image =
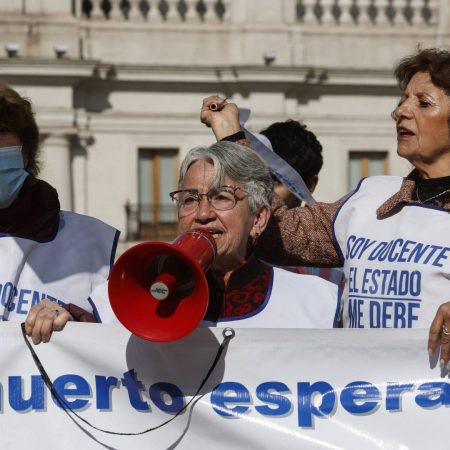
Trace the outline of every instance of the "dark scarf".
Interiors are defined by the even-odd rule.
[[[56,190],[47,183],[37,179],[30,175],[25,181],[17,197],[9,207],[0,210],[0,233],[10,234],[22,237],[30,238],[43,239],[50,237],[55,233],[58,225],[58,221],[60,206]]]
[[[450,198],[450,176],[437,178],[427,179],[416,178],[416,185],[417,189],[415,193],[418,201],[419,200],[426,203],[429,201],[431,203],[436,203],[444,201]]]

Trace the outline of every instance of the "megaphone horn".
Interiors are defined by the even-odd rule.
[[[216,243],[212,235],[204,230],[193,230],[180,234],[171,244],[162,242],[148,242],[139,244],[129,249],[120,256],[112,268],[108,285],[109,298],[113,310],[120,322],[132,333],[144,339],[154,341],[171,341],[179,339],[193,331],[204,317],[208,304],[209,292],[205,273],[212,265],[217,253]]]

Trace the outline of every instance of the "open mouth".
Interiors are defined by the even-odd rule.
[[[408,129],[404,127],[397,127],[397,135],[399,138],[402,137],[407,137],[414,136],[414,133]]]
[[[224,233],[223,232],[223,231],[217,228],[198,228],[195,230],[204,231],[205,231],[212,235],[214,237],[216,237]]]

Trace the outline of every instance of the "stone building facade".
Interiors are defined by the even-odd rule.
[[[198,121],[202,98],[212,93],[226,96],[239,105],[253,110],[247,127],[256,132],[275,121],[291,118],[305,122],[323,143],[325,161],[315,198],[329,202],[345,194],[361,175],[381,173],[405,175],[410,166],[396,156],[396,135],[390,113],[397,103],[398,90],[392,76],[392,67],[401,57],[414,52],[418,45],[425,47],[450,45],[450,2],[446,0],[26,0],[17,1],[0,0],[0,79],[32,99],[42,133],[42,177],[57,188],[63,208],[98,217],[122,230],[122,239],[135,240],[145,238],[170,239],[176,229],[174,211],[166,194],[176,186],[176,175],[180,161],[190,147],[212,143],[212,134]]]

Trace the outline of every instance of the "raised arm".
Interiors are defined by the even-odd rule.
[[[324,203],[319,203],[288,209],[278,197],[274,195],[273,207],[273,215],[268,226],[257,242],[256,251],[257,256],[265,261],[278,265],[295,265],[340,266],[341,262],[333,241],[333,234],[332,227],[334,215],[342,202],[338,201],[332,204]]]
[[[203,102],[200,117],[202,123],[211,128],[215,136],[218,141],[228,136],[233,135],[241,131],[239,120],[239,111],[237,107],[234,103],[228,103],[226,99],[223,99],[217,96],[211,96],[204,99]]]
[[[332,232],[332,224],[335,213],[341,204],[340,200],[334,204],[317,203],[303,207],[288,209],[279,197],[274,194],[273,209],[273,216],[263,235],[259,237],[256,249],[257,256],[270,263],[278,265],[316,265],[333,267],[342,265],[333,243]],[[239,111],[236,105],[216,96],[211,96],[204,99],[201,112],[201,122],[212,129],[218,141],[240,132]]]

